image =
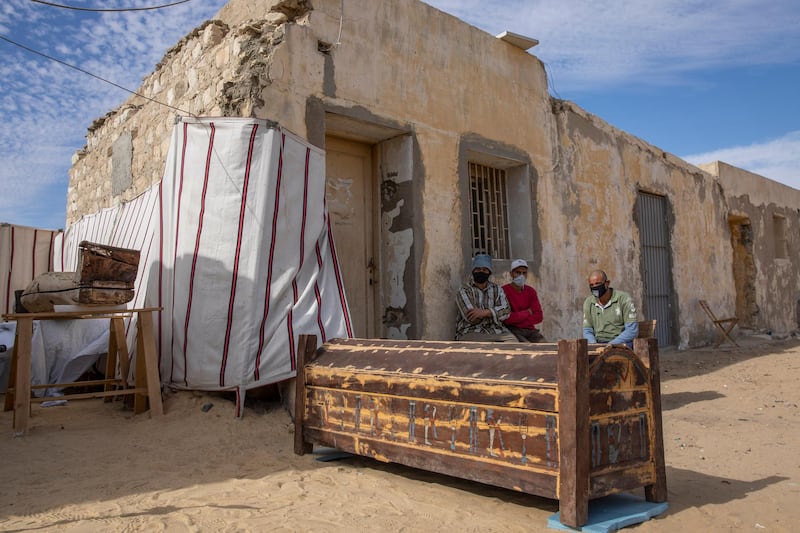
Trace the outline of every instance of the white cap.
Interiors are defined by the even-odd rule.
[[[512,271],[517,268],[519,267],[523,267],[528,268],[528,266],[527,262],[523,259],[516,259],[512,261],[511,265],[511,269]]]

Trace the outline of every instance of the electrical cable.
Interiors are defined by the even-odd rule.
[[[95,8],[84,8],[48,2],[43,0],[29,0],[32,2],[58,8],[66,9],[89,12],[121,12],[138,11],[155,10],[170,7],[191,1],[192,0],[181,0],[167,4],[155,6],[138,8],[119,8],[113,9],[109,8],[105,9]]]
[[[0,39],[25,50],[80,72],[136,96],[177,111],[181,113],[196,117],[195,114],[170,105],[147,96],[143,95],[111,81],[94,74],[81,68],[53,57],[12,40],[4,36],[0,35]]]

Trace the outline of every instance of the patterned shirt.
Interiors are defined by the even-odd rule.
[[[488,282],[486,287],[481,289],[470,282],[461,287],[456,298],[456,304],[458,309],[456,329],[456,340],[468,333],[510,334],[508,330],[504,327],[502,321],[509,317],[511,310],[504,292],[496,283]],[[492,317],[483,319],[479,322],[474,324],[467,319],[467,311],[474,308],[481,309],[490,309]]]

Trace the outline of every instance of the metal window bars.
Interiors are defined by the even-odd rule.
[[[473,254],[480,253],[488,253],[494,258],[509,259],[510,255],[508,224],[508,208],[506,184],[506,171],[472,162],[468,162],[470,186],[469,190],[471,214],[470,218]]]

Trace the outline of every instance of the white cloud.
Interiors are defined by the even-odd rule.
[[[800,3],[795,0],[644,0],[611,0],[602,2],[588,0],[425,0],[428,4],[453,14],[493,34],[507,30],[539,39],[540,45],[530,51],[547,64],[555,82],[556,89],[563,91],[595,89],[601,86],[620,86],[627,83],[675,84],[681,81],[686,73],[698,70],[736,65],[759,65],[800,61]]]
[[[92,121],[104,115],[129,97],[129,93],[85,74],[0,40],[0,77],[3,81],[0,93],[0,161],[0,182],[4,190],[0,198],[0,221],[32,226],[53,228],[64,227],[68,176],[72,155],[85,144],[85,134]],[[137,12],[98,14],[66,10],[22,0],[3,0],[0,10],[0,35],[134,91],[171,46],[197,26],[214,15],[227,0],[206,0],[191,2],[165,9]],[[142,1],[130,2],[126,5],[141,7]]]
[[[739,146],[726,148],[704,153],[682,156],[683,159],[693,164],[699,164],[720,161],[733,165],[780,182],[800,190],[800,129],[789,133],[781,137],[745,146]]]
[[[586,0],[431,0],[427,2],[493,34],[508,30],[537,38],[542,43],[531,51],[545,62],[558,90],[565,91],[620,86],[631,82],[676,83],[687,72],[729,65],[800,61],[800,2],[793,0],[650,0],[597,2]],[[90,124],[130,96],[126,92],[83,74],[0,41],[0,122],[0,180],[5,192],[0,197],[0,221],[51,227],[64,226],[67,178],[73,153],[85,144],[84,136]],[[199,0],[156,11],[95,14],[63,10],[24,0],[1,0],[0,5],[0,34],[133,90],[176,42],[219,10],[227,0]],[[770,163],[755,168],[723,158],[731,163],[777,179],[793,171],[777,167],[778,155]],[[118,4],[143,6],[142,0],[128,0]]]

